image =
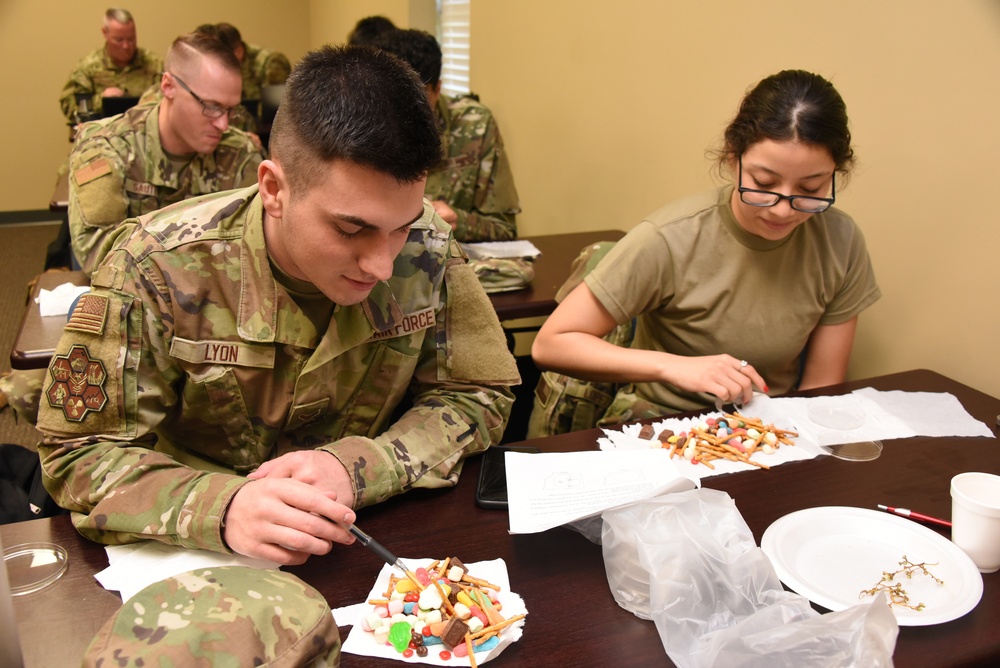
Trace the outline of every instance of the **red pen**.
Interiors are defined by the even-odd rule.
[[[951,528],[952,523],[948,521],[903,508],[892,507],[879,504],[878,508],[882,510],[918,521],[922,522],[935,524]]]

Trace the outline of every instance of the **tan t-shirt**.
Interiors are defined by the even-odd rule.
[[[624,237],[585,280],[590,290],[620,324],[636,317],[636,332],[632,347],[695,356],[727,353],[752,363],[768,384],[771,395],[791,391],[798,379],[800,355],[816,325],[834,325],[853,318],[881,296],[862,233],[850,217],[835,208],[813,216],[784,239],[774,242],[751,234],[738,225],[730,207],[731,185],[672,203],[648,217]],[[668,385],[646,383],[635,386],[638,396],[673,410],[691,410],[713,405],[711,395],[685,392]]]

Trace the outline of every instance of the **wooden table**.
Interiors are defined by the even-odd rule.
[[[38,305],[34,301],[41,289],[52,290],[59,285],[68,282],[78,285],[89,285],[89,280],[83,271],[48,271],[39,275],[32,290],[10,354],[10,364],[13,369],[28,369],[47,368],[67,320],[67,315],[49,316],[41,316]]]
[[[403,557],[456,555],[469,562],[502,557],[507,563],[513,590],[522,595],[529,612],[522,639],[489,665],[499,666],[613,666],[670,665],[653,623],[639,619],[616,605],[607,583],[601,549],[574,532],[560,528],[533,535],[509,535],[506,512],[476,508],[474,498],[479,458],[469,460],[457,487],[445,490],[417,490],[359,512],[358,525]],[[873,462],[847,462],[828,457],[786,464],[767,471],[753,471],[706,478],[703,485],[730,493],[758,541],[769,524],[790,512],[815,506],[844,505],[871,508],[886,501],[942,517],[950,517],[949,479],[963,470],[1000,471],[1000,442],[985,438],[915,438],[885,442],[882,456]],[[70,554],[69,569],[62,579],[44,591],[14,599],[21,641],[29,667],[77,665],[90,638],[121,603],[117,596],[101,588],[91,575],[107,565],[103,548],[78,536],[66,516],[0,526],[5,546],[37,540],[61,543]],[[1000,615],[1000,573],[984,575],[983,599],[974,610],[960,619],[930,627],[901,627],[894,657],[896,667],[995,665],[1000,655],[1000,635],[995,628]],[[339,546],[332,554],[289,569],[318,588],[334,608],[364,600],[382,564],[367,549]],[[840,385],[804,395],[839,394],[867,385],[883,390],[951,392],[973,416],[993,427],[1000,411],[1000,400],[929,371],[919,370]],[[531,445],[562,451],[594,449],[597,429],[533,441]],[[386,661],[344,655],[344,666],[389,666]]]
[[[542,253],[534,263],[535,277],[531,284],[523,290],[490,294],[490,299],[501,321],[550,315],[556,306],[555,295],[569,275],[572,262],[586,246],[602,241],[617,241],[626,234],[618,229],[592,232],[582,232],[524,237],[523,240],[532,242]]]
[[[543,253],[535,263],[535,278],[531,286],[519,291],[493,294],[490,298],[501,321],[547,315],[556,307],[555,294],[568,276],[572,262],[585,246],[600,241],[621,239],[625,232],[613,230],[527,237]],[[41,317],[34,301],[39,289],[51,289],[65,281],[84,286],[88,281],[85,273],[80,271],[65,272],[48,272],[41,274],[29,301],[10,355],[11,367],[15,369],[46,368],[57,345],[66,319],[62,316]]]

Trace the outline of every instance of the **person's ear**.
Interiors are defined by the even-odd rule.
[[[173,99],[176,89],[173,79],[168,72],[164,72],[161,76],[160,89],[162,96],[166,98]]]
[[[288,204],[289,194],[286,176],[280,164],[269,159],[261,162],[258,168],[258,185],[263,208],[269,217],[275,219],[281,219],[284,211]]]

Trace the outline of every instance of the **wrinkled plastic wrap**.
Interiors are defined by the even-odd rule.
[[[655,623],[668,656],[679,668],[738,667],[891,666],[898,628],[895,617],[881,596],[843,611],[819,615],[802,596],[784,590],[766,555],[760,550],[731,497],[714,489],[696,489],[653,498],[604,512],[601,539],[609,584],[617,602],[624,608]]]

